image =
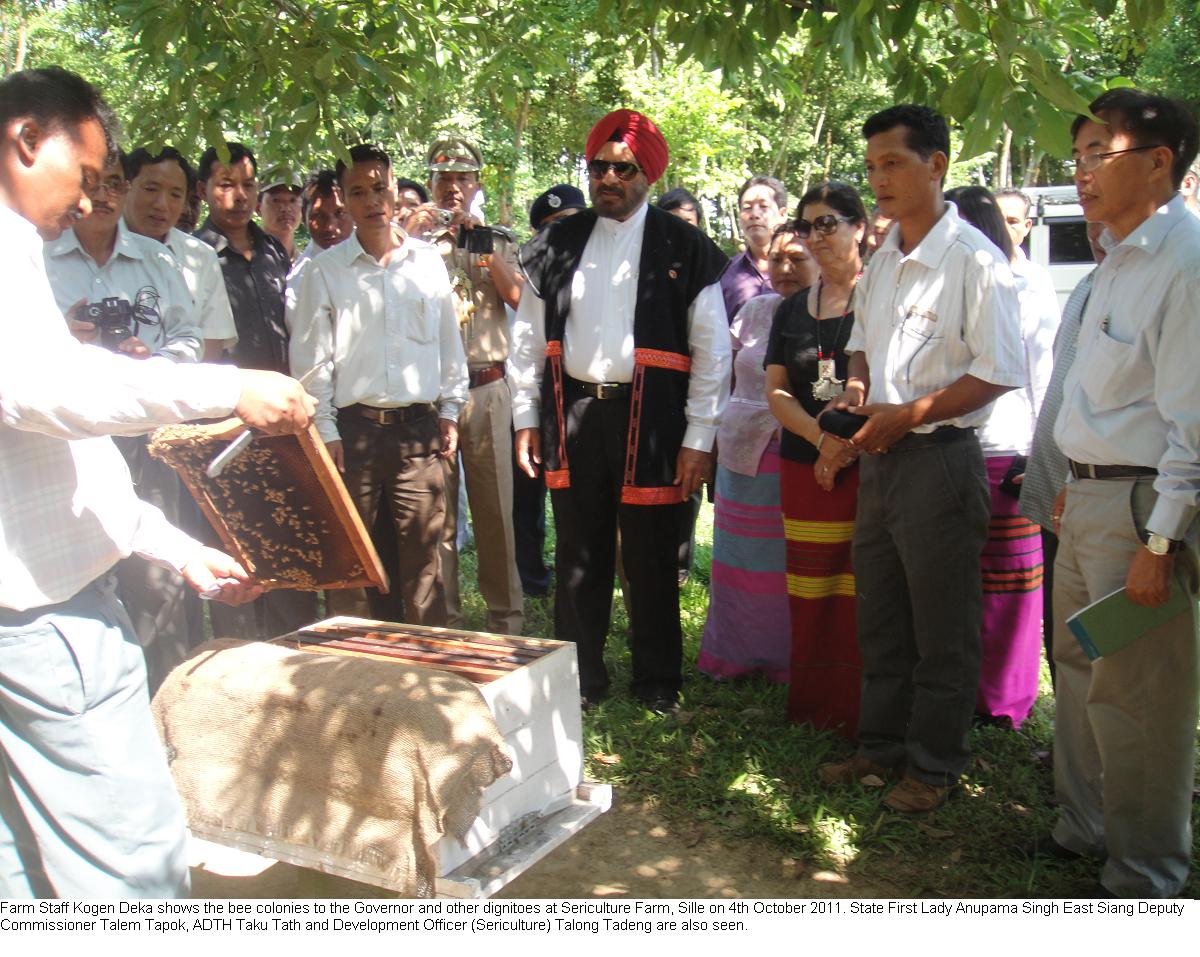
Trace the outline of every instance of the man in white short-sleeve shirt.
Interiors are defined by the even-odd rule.
[[[129,229],[166,245],[174,256],[196,305],[205,345],[204,358],[210,362],[219,359],[225,350],[236,344],[238,336],[224,280],[216,254],[212,247],[175,226],[196,186],[198,176],[190,163],[173,147],[167,146],[155,155],[143,148],[136,149],[127,157],[126,166],[130,187],[125,203],[124,220]]]
[[[979,674],[982,589],[979,559],[986,537],[991,502],[976,429],[986,421],[991,401],[1026,381],[1013,276],[998,250],[943,199],[942,184],[948,161],[949,137],[944,119],[926,107],[902,105],[877,113],[864,124],[867,173],[882,212],[896,223],[872,258],[856,292],[855,325],[847,349],[851,354],[846,390],[839,404],[869,417],[851,441],[863,453],[853,550],[857,589],[857,634],[864,667],[857,753],[851,760],[820,769],[825,785],[854,783],[869,775],[901,777],[884,798],[885,806],[900,813],[923,813],[940,806],[970,760],[968,736]]]

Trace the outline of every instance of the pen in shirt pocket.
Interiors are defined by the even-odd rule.
[[[1107,335],[1111,324],[1111,317],[1105,316],[1100,323],[1100,328],[1101,332]]]

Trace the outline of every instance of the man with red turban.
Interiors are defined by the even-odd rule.
[[[711,448],[728,394],[731,349],[718,279],[728,260],[709,239],[692,225],[646,203],[650,185],[661,177],[669,160],[666,141],[649,117],[620,109],[599,120],[586,140],[591,208],[543,229],[520,253],[528,283],[519,306],[509,364],[518,464],[531,477],[543,468],[557,523],[555,635],[578,645],[581,691],[586,707],[605,697],[610,682],[602,655],[611,615],[616,535],[619,527],[629,591],[634,695],[656,712],[675,708],[682,682],[682,639],[679,616],[676,542],[684,500],[711,474]]]

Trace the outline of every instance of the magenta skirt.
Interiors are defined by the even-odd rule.
[[[983,598],[981,637],[981,669],[975,712],[992,717],[1009,719],[1018,728],[1027,717],[1037,696],[1042,648],[1041,637],[1044,565],[1040,527],[1019,515],[1017,500],[998,489],[1012,462],[1013,456],[988,457],[986,461],[991,497],[991,515],[988,538],[981,559]]]

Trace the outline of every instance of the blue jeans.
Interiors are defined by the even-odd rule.
[[[42,897],[91,898],[164,898],[188,894],[185,819],[149,709],[144,657],[109,579],[101,579],[61,604],[20,612],[0,608],[0,898]]]

